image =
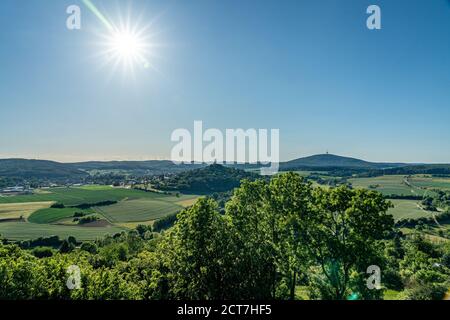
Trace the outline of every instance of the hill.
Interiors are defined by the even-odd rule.
[[[180,164],[178,165],[169,160],[150,160],[146,161],[95,161],[72,163],[66,164],[74,168],[86,171],[98,170],[103,171],[122,170],[136,175],[152,173],[153,174],[172,173],[201,167],[204,165],[192,164]]]
[[[280,163],[280,168],[283,170],[291,170],[295,169],[300,170],[306,170],[343,169],[357,169],[361,170],[380,169],[395,168],[407,166],[409,164],[401,163],[384,163],[370,162],[359,159],[329,154],[318,154],[320,155],[315,155],[297,159],[286,162]]]
[[[179,191],[185,193],[196,193],[200,194],[229,191],[239,186],[242,179],[254,179],[258,177],[258,175],[254,173],[250,173],[242,170],[215,164],[203,168],[191,170],[174,175],[163,181],[158,182],[158,185],[154,186],[158,189],[170,191]]]
[[[5,177],[14,177],[30,179],[31,178],[57,179],[76,178],[80,178],[88,174],[69,165],[52,161],[44,160],[11,159],[0,159],[0,176]]]

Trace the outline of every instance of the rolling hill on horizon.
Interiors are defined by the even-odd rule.
[[[289,161],[280,163],[280,165],[284,170],[294,168],[326,168],[369,169],[385,169],[389,168],[404,167],[412,164],[405,163],[371,162],[355,158],[336,155],[326,153],[328,154],[319,154],[296,159]]]
[[[178,165],[169,160],[127,161],[92,161],[72,163],[63,163],[47,160],[38,160],[14,158],[12,159],[0,159],[0,177],[38,178],[51,179],[80,179],[89,176],[90,172],[113,172],[116,170],[120,172],[125,172],[136,176],[152,174],[175,173],[196,169],[206,166],[208,164],[182,164]],[[371,171],[381,170],[394,173],[399,172],[407,174],[409,168],[416,171],[431,172],[442,170],[450,172],[450,164],[421,164],[405,163],[371,162],[355,158],[340,156],[332,154],[319,154],[280,163],[280,170],[284,171],[291,170],[355,170],[362,171],[366,170]],[[226,165],[238,168],[256,168],[260,165],[250,164],[236,164],[232,165]]]

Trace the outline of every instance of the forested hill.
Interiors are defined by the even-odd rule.
[[[125,171],[137,175],[149,173],[155,174],[176,172],[203,167],[205,164],[176,164],[169,160],[149,160],[145,161],[94,161],[74,163],[66,164],[75,168],[87,171],[94,170],[101,170],[105,171],[112,170],[118,170]]]
[[[30,178],[58,179],[69,178],[82,177],[87,175],[87,173],[80,170],[67,164],[44,160],[11,159],[0,159],[0,177],[17,177],[29,179]]]
[[[185,193],[199,193],[203,194],[208,193],[228,191],[239,186],[242,179],[246,179],[253,180],[259,177],[257,174],[247,172],[242,170],[215,164],[202,168],[196,169],[176,174],[161,182],[155,187],[162,190],[179,191]]]

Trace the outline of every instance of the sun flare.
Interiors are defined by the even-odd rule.
[[[127,59],[131,58],[135,58],[136,56],[140,55],[141,48],[143,44],[136,36],[130,33],[126,32],[117,32],[113,34],[111,44],[111,49],[116,52],[119,56]]]
[[[121,30],[113,30],[106,38],[106,44],[105,55],[107,60],[116,64],[122,64],[124,67],[133,69],[136,66],[147,68],[149,63],[146,57],[150,54],[149,49],[150,45],[147,43],[145,38],[140,37],[139,33],[134,32],[126,29]]]
[[[161,58],[156,52],[161,45],[158,41],[158,36],[160,32],[156,23],[158,15],[152,19],[145,19],[142,13],[138,16],[133,16],[131,12],[131,7],[128,8],[128,12],[119,11],[114,20],[109,16],[105,15],[89,0],[82,0],[90,10],[99,20],[102,24],[102,28],[95,31],[98,39],[94,44],[98,47],[98,51],[94,55],[98,60],[99,68],[110,67],[110,76],[116,73],[117,69],[122,69],[123,75],[134,77],[139,70],[151,68],[153,70],[159,72],[155,66],[155,59]]]

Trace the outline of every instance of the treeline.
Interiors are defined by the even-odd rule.
[[[255,173],[247,172],[243,170],[231,168],[216,164],[214,164],[207,167],[188,171],[169,176],[164,179],[159,179],[155,178],[149,182],[158,190],[176,191],[188,193],[206,194],[231,190],[239,186],[241,180],[246,179],[254,180],[259,176]]]
[[[395,230],[392,216],[386,213],[391,204],[378,192],[366,190],[353,190],[343,186],[336,188],[314,188],[296,173],[285,173],[270,180],[244,181],[226,204],[222,214],[212,198],[202,198],[191,207],[179,213],[173,227],[162,233],[152,233],[149,227],[139,226],[137,230],[122,233],[76,247],[71,241],[64,242],[59,249],[24,250],[13,244],[0,244],[0,299],[296,299],[296,288],[301,287],[311,299],[382,299],[384,289],[402,290],[406,299],[441,299],[450,285],[450,248],[448,244],[434,245],[418,235],[406,240]],[[382,287],[378,290],[367,287],[367,267],[376,265],[382,270]],[[79,269],[79,289],[69,290],[67,269],[74,266]]]

